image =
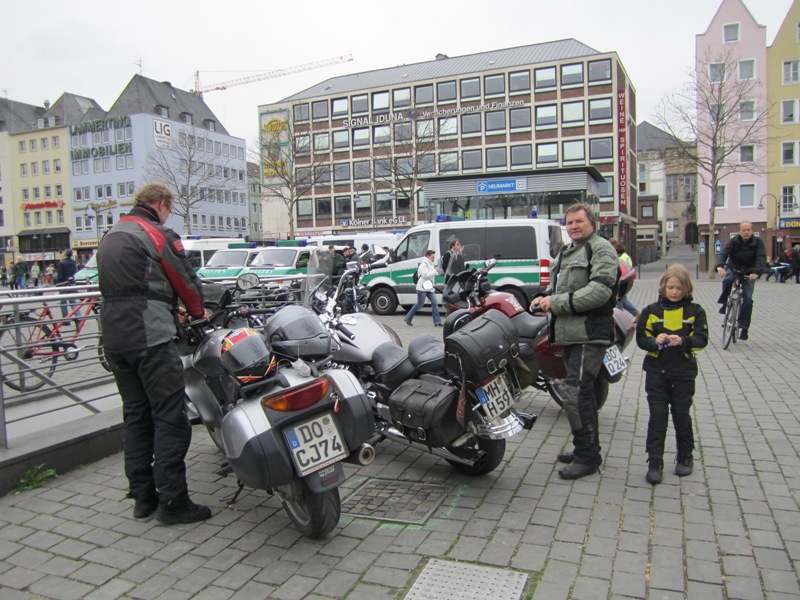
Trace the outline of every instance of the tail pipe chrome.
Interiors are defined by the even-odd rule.
[[[346,462],[356,464],[362,466],[366,466],[372,463],[375,457],[375,450],[373,446],[367,443],[364,443],[347,457]]]

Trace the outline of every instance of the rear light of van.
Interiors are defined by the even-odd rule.
[[[546,259],[542,259],[540,262],[540,285],[545,286],[550,286],[550,261]]]

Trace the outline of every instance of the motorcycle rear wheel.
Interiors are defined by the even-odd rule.
[[[297,529],[304,535],[310,538],[320,538],[326,535],[335,528],[339,521],[341,510],[341,503],[338,488],[334,488],[320,493],[314,493],[304,480],[300,480],[295,483],[295,499],[289,500],[282,500],[283,506],[287,514]]]
[[[607,399],[609,391],[609,382],[607,378],[601,374],[596,378],[594,386],[594,392],[598,410],[602,408]],[[556,388],[553,384],[554,380],[548,380],[546,383],[546,389],[556,403],[563,409],[564,404],[563,399]]]
[[[492,471],[501,463],[504,456],[506,444],[504,439],[496,440],[476,437],[468,443],[472,446],[474,451],[483,451],[483,455],[479,458],[471,465],[456,461],[446,459],[456,470],[462,473],[473,476],[478,476],[486,474]],[[464,448],[463,446],[453,453],[464,454]],[[452,453],[455,449],[448,448]],[[474,447],[477,441],[477,448]]]
[[[225,451],[222,439],[221,429],[217,427],[206,425],[206,428],[212,440],[218,448],[224,454]]]

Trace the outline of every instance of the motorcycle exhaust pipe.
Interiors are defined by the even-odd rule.
[[[366,466],[372,463],[375,457],[375,450],[373,446],[367,443],[364,443],[356,450],[349,455],[345,461],[349,463],[356,464],[362,466]]]

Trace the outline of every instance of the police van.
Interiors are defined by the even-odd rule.
[[[351,246],[359,250],[363,244],[367,244],[372,251],[375,246],[393,248],[402,237],[402,233],[388,232],[369,232],[365,233],[345,233],[322,236],[312,236],[305,240],[308,246],[317,245],[326,247],[332,245],[337,246]]]
[[[393,314],[399,305],[409,309],[416,301],[416,288],[412,277],[427,250],[435,250],[437,262],[449,249],[450,241],[456,239],[461,240],[466,268],[479,267],[487,258],[496,258],[499,262],[489,273],[489,279],[495,288],[512,294],[526,307],[534,295],[547,287],[550,282],[550,268],[554,258],[566,240],[562,239],[562,228],[557,221],[544,219],[512,219],[508,220],[481,220],[434,222],[412,228],[403,237],[392,253],[392,262],[385,267],[374,269],[360,280],[370,289],[370,305],[374,313],[382,315]],[[442,284],[444,278],[438,274],[434,283]]]
[[[197,275],[202,279],[209,279],[229,281],[233,281],[248,267],[263,248],[255,242],[234,242],[228,244],[226,248],[218,250],[214,253],[204,266],[197,271]]]
[[[274,247],[262,248],[250,262],[246,270],[257,274],[260,279],[287,276],[306,275],[311,250],[302,241],[281,241]]]

